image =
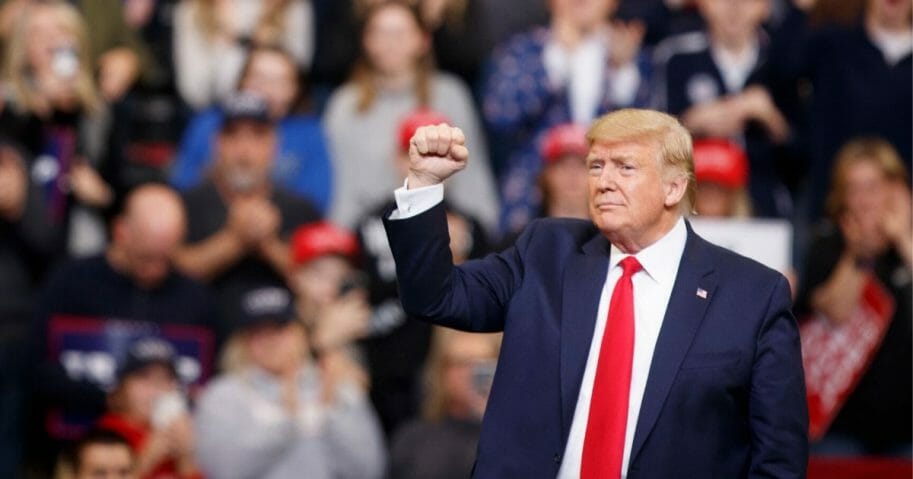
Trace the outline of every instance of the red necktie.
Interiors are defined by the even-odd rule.
[[[634,308],[632,276],[643,268],[634,256],[630,256],[619,262],[624,271],[615,286],[611,299],[597,366],[582,454],[581,479],[612,479],[620,477],[624,451],[634,345]]]

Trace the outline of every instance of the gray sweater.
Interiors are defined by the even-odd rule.
[[[322,404],[320,397],[321,384],[317,368],[309,367],[302,371],[299,381],[299,413],[292,417],[281,404],[281,386],[276,378],[258,369],[251,368],[235,374],[222,375],[211,382],[199,401],[195,419],[197,431],[197,452],[199,463],[208,479],[294,479],[305,477],[312,479],[364,479],[381,478],[386,460],[382,435],[377,418],[364,393],[356,385],[344,384],[339,387],[333,406]]]
[[[366,113],[357,112],[358,90],[350,82],[336,90],[330,99],[324,116],[325,130],[328,134],[334,165],[335,184],[331,218],[337,222],[351,228],[364,215],[392,198],[392,191],[403,184],[394,164],[398,149],[398,131],[401,120],[418,106],[417,99],[411,89],[399,91],[379,90],[374,103]],[[446,191],[447,198],[454,206],[479,220],[490,234],[495,232],[499,212],[498,197],[484,137],[469,91],[459,79],[447,74],[437,73],[432,78],[430,108],[445,115],[452,123],[464,131],[470,154],[470,160],[466,170],[448,180]]]

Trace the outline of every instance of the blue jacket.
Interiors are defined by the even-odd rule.
[[[275,181],[292,192],[308,199],[325,215],[329,207],[332,196],[333,175],[331,162],[320,123],[316,116],[294,115],[285,118],[277,124],[278,148],[273,171]],[[184,191],[198,185],[204,177],[211,161],[213,140],[222,123],[222,113],[217,107],[194,116],[187,128],[172,166],[170,182],[178,189]]]
[[[807,414],[798,329],[792,316],[788,283],[780,274],[699,238],[689,227],[688,238],[664,321],[658,338],[634,437],[628,478],[805,478],[807,455]],[[553,478],[557,474],[566,444],[591,341],[601,290],[607,274],[609,242],[587,221],[545,219],[532,222],[514,246],[501,253],[452,267],[445,213],[441,205],[410,219],[385,222],[396,262],[403,306],[409,314],[434,323],[469,331],[504,331],[498,366],[482,428],[474,477],[478,478]],[[707,291],[705,299],[696,294],[698,288]]]

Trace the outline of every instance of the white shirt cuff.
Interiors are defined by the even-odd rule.
[[[636,65],[632,62],[612,72],[610,79],[610,93],[612,101],[615,105],[623,106],[632,104],[635,97],[641,80],[639,71]]]
[[[438,184],[411,189],[407,189],[408,185],[406,180],[403,186],[395,190],[394,193],[397,209],[392,212],[389,218],[391,220],[396,220],[407,219],[416,216],[429,210],[443,201],[444,193],[443,184]]]

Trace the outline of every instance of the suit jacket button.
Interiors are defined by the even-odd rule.
[[[561,455],[557,453],[555,453],[553,459],[556,464],[560,464],[561,460]]]

